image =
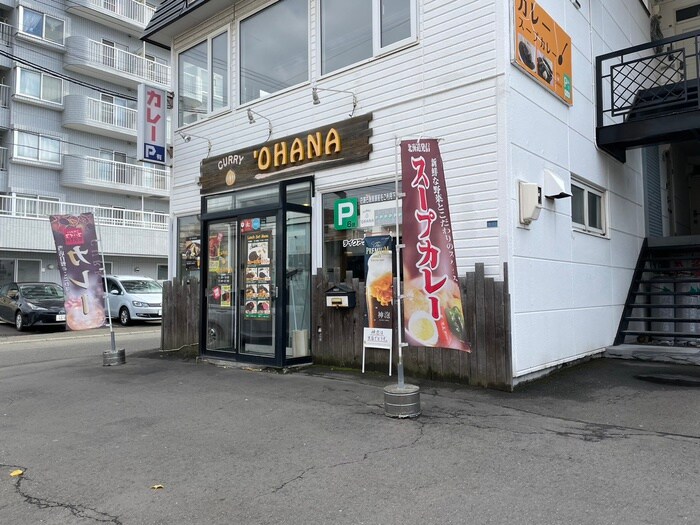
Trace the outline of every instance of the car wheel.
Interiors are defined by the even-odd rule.
[[[21,312],[18,311],[15,316],[15,326],[18,331],[23,331],[25,327],[24,320]]]
[[[131,324],[131,319],[129,311],[127,307],[123,307],[120,309],[119,316],[119,320],[121,325],[123,326],[127,326]]]

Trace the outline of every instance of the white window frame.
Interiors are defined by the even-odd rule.
[[[209,84],[208,103],[206,110],[202,117],[191,123],[180,123],[180,117],[179,96],[177,97],[175,115],[177,119],[177,128],[183,128],[197,123],[210,118],[223,112],[230,110],[231,106],[232,86],[232,72],[231,33],[228,26],[217,29],[206,36],[206,38],[200,39],[192,43],[185,48],[177,52],[175,60],[175,64],[177,68],[177,75],[174,80],[177,84],[177,93],[180,94],[180,56],[203,42],[207,42],[207,75]],[[226,48],[227,52],[226,55],[228,71],[227,104],[213,111],[214,96],[213,89],[212,54],[213,40],[225,33],[227,42]]]
[[[17,67],[16,72],[16,81],[15,92],[19,97],[29,99],[56,106],[62,106],[63,104],[64,88],[63,79],[33,69],[21,67]],[[40,75],[40,84],[39,86],[40,96],[36,97],[31,94],[21,92],[21,76],[23,72],[28,72],[38,74]],[[59,102],[52,101],[44,98],[44,80],[46,76],[52,79],[59,80],[61,84],[60,90],[61,98]]]
[[[38,39],[51,45],[60,46],[64,46],[65,44],[66,23],[64,19],[49,15],[38,10],[23,6],[19,6],[19,27],[18,32],[27,38]],[[24,21],[25,9],[42,15],[42,34],[40,37],[24,31],[23,29],[24,25]],[[46,38],[46,21],[47,17],[63,23],[63,29],[60,43]]]
[[[417,34],[417,19],[418,13],[416,0],[410,0],[410,27],[411,31],[410,36],[402,40],[395,42],[384,47],[381,46],[381,0],[372,0],[372,42],[373,50],[372,55],[358,61],[328,72],[323,72],[322,27],[322,18],[321,14],[322,4],[322,0],[316,0],[316,42],[316,66],[321,78],[335,74],[357,66],[390,53],[416,43],[418,39]]]
[[[13,142],[14,146],[13,151],[13,160],[27,161],[35,163],[46,164],[54,166],[61,166],[62,162],[62,141],[57,137],[50,136],[45,134],[36,133],[17,129],[13,129]],[[38,145],[35,156],[33,157],[20,156],[18,152],[20,147],[19,138],[19,133],[23,134],[37,136],[38,138]],[[52,140],[58,142],[58,152],[59,160],[56,162],[40,158],[42,147],[42,139]]]
[[[572,176],[571,181],[571,186],[583,190],[583,206],[584,224],[575,222],[573,216],[573,195],[572,198],[572,214],[571,216],[573,229],[583,232],[607,237],[608,233],[608,206],[607,191],[590,183],[586,182],[579,178]],[[593,194],[600,198],[600,219],[602,228],[598,228],[589,224],[589,195]]]

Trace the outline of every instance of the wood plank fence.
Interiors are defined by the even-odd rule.
[[[405,347],[403,351],[404,370],[407,376],[437,380],[446,380],[511,391],[512,379],[510,304],[507,264],[504,264],[504,281],[498,281],[485,277],[483,263],[477,263],[473,271],[460,278],[467,336],[472,346],[470,353],[450,349],[418,347]],[[365,283],[349,274],[344,283],[356,291],[357,307],[350,309],[325,307],[325,291],[337,283],[326,273],[319,269],[315,278],[312,293],[312,329],[314,333],[312,348],[314,363],[349,368],[361,368],[363,329],[366,324],[367,309],[365,297]],[[387,372],[389,357],[388,350],[366,349],[366,369]],[[397,331],[395,327],[393,356],[395,364],[398,357],[397,343]]]
[[[470,353],[450,349],[415,347],[404,347],[404,369],[407,376],[437,380],[451,381],[511,391],[512,379],[510,300],[507,262],[504,266],[503,282],[485,277],[483,263],[476,263],[474,272],[469,272],[460,278],[467,336],[473,348]],[[314,364],[361,369],[363,329],[366,324],[367,310],[365,296],[365,283],[354,277],[349,271],[345,282],[356,291],[357,306],[351,309],[329,308],[325,306],[325,291],[338,282],[319,269],[313,280],[312,297],[312,353]],[[198,353],[200,310],[198,281],[192,278],[188,283],[164,282],[161,350],[176,350],[189,349]],[[389,355],[386,349],[366,349],[366,369],[386,373],[388,369]],[[396,344],[398,334],[394,328],[394,374],[398,355]]]

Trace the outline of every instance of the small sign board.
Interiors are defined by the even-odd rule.
[[[334,204],[334,226],[336,230],[344,230],[353,229],[358,227],[358,199],[356,198],[337,199]]]

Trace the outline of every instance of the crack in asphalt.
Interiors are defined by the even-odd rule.
[[[21,487],[24,480],[30,481],[31,479],[27,474],[28,468],[16,465],[0,464],[0,467],[18,469],[22,470],[23,474],[17,477],[15,481],[15,492],[27,503],[42,509],[48,509],[59,508],[68,510],[74,517],[88,519],[101,523],[111,523],[115,525],[124,525],[119,518],[86,506],[79,504],[64,503],[31,495]]]

